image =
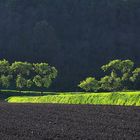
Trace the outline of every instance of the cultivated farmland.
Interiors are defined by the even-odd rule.
[[[55,140],[53,139],[62,140],[94,140],[92,139],[101,140],[107,140],[111,139],[116,140],[120,140],[124,139],[129,140],[138,140],[140,137],[140,107],[107,106],[80,105],[62,105],[56,104],[58,105],[48,104],[10,104],[0,103],[0,138],[3,140],[44,140]]]

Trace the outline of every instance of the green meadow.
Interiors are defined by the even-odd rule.
[[[36,93],[36,97],[35,94],[31,96],[26,96],[27,93],[23,93],[25,94],[21,96],[11,96],[5,99],[7,102],[12,103],[50,103],[67,104],[86,104],[103,105],[115,105],[136,106],[140,106],[140,91],[135,91],[137,92],[113,92],[99,93],[95,93],[77,92],[44,92],[42,95],[39,91],[37,95],[37,91]],[[38,95],[39,94],[41,95]]]

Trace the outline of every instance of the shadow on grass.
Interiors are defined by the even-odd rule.
[[[0,90],[0,101],[5,101],[7,98],[15,96],[35,96],[33,97],[40,96],[54,95],[58,95],[58,93],[56,92],[45,92],[31,91],[22,91],[10,90],[12,91],[4,90]]]

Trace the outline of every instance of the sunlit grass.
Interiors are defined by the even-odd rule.
[[[6,100],[10,103],[52,103],[69,104],[87,104],[104,105],[125,105],[140,106],[140,92],[125,92],[101,93],[85,93],[67,92],[62,92],[54,94],[54,93],[42,96],[18,96],[10,97]]]

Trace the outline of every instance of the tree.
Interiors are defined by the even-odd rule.
[[[116,79],[119,83],[118,87],[119,86],[118,90],[121,86],[124,89],[128,89],[130,87],[131,83],[130,77],[131,78],[134,65],[134,64],[135,63],[130,60],[113,60],[111,61],[107,64],[102,66],[101,69],[105,72],[111,72],[111,74],[106,82],[108,82],[111,80],[112,82],[112,79],[115,83],[114,88],[115,91],[117,89],[116,85],[115,87]],[[111,87],[109,88],[113,90],[112,87],[114,85],[110,85]],[[103,80],[105,82],[102,78],[101,82]],[[115,75],[114,77],[112,76]],[[111,83],[107,83],[109,84]]]
[[[16,79],[16,87],[20,89],[24,88],[25,86],[26,88],[27,82],[25,78],[24,78],[20,75],[18,75]]]
[[[8,61],[4,59],[5,60],[0,60],[0,74],[3,75],[1,74],[5,75],[9,75],[11,71],[10,69],[10,65]]]
[[[0,80],[0,84],[1,82],[2,87],[8,88],[10,85],[10,84],[12,77],[11,75],[5,76],[6,75],[1,75]]]
[[[99,82],[93,77],[90,77],[86,78],[86,80],[80,82],[80,84],[78,86],[86,91],[92,91],[97,92],[100,88]]]
[[[107,64],[102,66],[101,68],[104,72],[108,71],[115,72],[118,76],[122,76],[123,79],[123,77],[123,76],[125,77],[127,76],[125,76],[124,75],[126,75],[126,72],[128,74],[132,72],[134,66],[134,62],[133,62],[130,60],[113,60],[111,61]],[[125,79],[126,79],[128,78],[124,78]]]
[[[50,65],[47,63],[35,63],[37,64],[33,64],[34,68],[34,71],[36,75],[34,76],[33,81],[37,87],[42,87],[49,88],[52,82],[56,77],[58,72],[57,71],[55,67],[48,66]]]
[[[10,86],[10,82],[11,82],[13,76],[12,75],[9,62],[8,61],[4,59],[5,60],[0,60],[0,82],[2,87],[7,88]]]
[[[16,81],[15,80],[16,84],[16,88],[17,87],[21,89],[25,87],[30,88],[32,85],[32,79],[33,67],[31,63],[27,62],[21,62],[20,61],[12,63],[11,68],[11,69],[13,73],[14,78]]]
[[[105,72],[107,72],[107,74],[106,76],[101,78],[99,82],[96,81],[94,77],[87,78],[86,80],[81,82],[79,86],[80,87],[85,90],[87,91],[92,90],[94,90],[93,91],[97,89],[95,88],[105,91],[117,91],[131,89],[134,85],[136,88],[136,81],[140,81],[140,77],[139,79],[140,73],[140,68],[136,68],[134,71],[134,62],[130,60],[121,60],[117,59],[119,60],[113,60],[109,62],[109,63],[102,66],[101,69]],[[95,83],[99,83],[96,85],[95,87]],[[95,89],[92,89],[93,86]],[[93,81],[95,82],[93,85]]]
[[[25,77],[30,75],[30,74],[32,70],[32,64],[27,62],[22,62],[18,61],[20,62],[15,62],[11,65],[11,69],[16,76],[19,75],[25,76]]]
[[[37,87],[42,87],[43,83],[42,82],[42,77],[40,75],[36,75],[33,80],[33,81]]]
[[[58,72],[57,72],[56,68],[51,66],[47,63],[40,63],[32,64],[28,62],[22,62],[18,61],[11,64],[6,60],[4,59],[5,60],[0,60],[0,86],[8,88],[10,85],[14,83],[16,87],[20,89],[25,88],[30,88],[33,86],[48,88],[50,88],[49,87],[54,79],[56,78]]]
[[[42,79],[43,83],[43,87],[48,88],[49,88],[50,84],[51,86],[52,80],[50,76],[44,76]]]
[[[130,79],[132,80],[130,81],[134,81],[133,82],[137,80],[138,77],[139,79],[140,73],[140,68],[137,68],[132,72],[133,74]]]
[[[101,78],[100,82],[101,86],[101,89],[105,91],[119,91],[120,90],[122,85],[121,84],[121,79],[116,77],[108,76],[104,76],[106,77]]]
[[[131,75],[130,80],[133,84],[133,89],[139,89],[140,81],[140,68],[136,68],[132,73],[132,77]]]
[[[28,79],[30,80],[27,80],[26,85],[27,88],[31,88],[33,85],[33,84],[32,80]]]
[[[102,66],[101,68],[104,72],[109,71],[113,71],[117,72],[115,71],[120,70],[120,68],[121,60],[113,60],[111,61],[107,64]]]

